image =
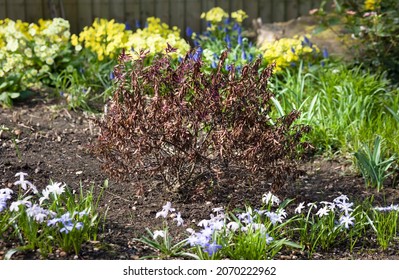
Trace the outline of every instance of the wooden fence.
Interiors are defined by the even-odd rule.
[[[9,18],[14,19],[19,19],[29,22],[34,22],[41,18],[50,18],[54,16],[62,16],[70,21],[72,33],[78,33],[84,26],[91,25],[95,17],[113,19],[119,22],[135,25],[137,19],[142,25],[147,17],[154,16],[161,18],[162,21],[172,26],[177,26],[184,31],[188,26],[197,32],[203,31],[204,27],[204,23],[200,18],[201,13],[208,10],[213,7],[217,6],[222,7],[225,11],[230,12],[241,9],[247,12],[250,20],[246,20],[249,26],[252,18],[262,17],[263,22],[275,22],[288,20],[303,15],[307,15],[310,9],[319,7],[322,0],[0,0],[0,19]]]

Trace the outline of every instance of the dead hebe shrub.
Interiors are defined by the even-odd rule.
[[[121,55],[119,64],[114,70],[117,87],[107,113],[99,123],[100,131],[95,150],[102,160],[105,170],[121,179],[138,180],[144,178],[158,179],[162,177],[170,191],[178,191],[184,186],[200,177],[215,178],[233,170],[239,170],[244,174],[250,175],[262,172],[278,183],[296,168],[290,160],[296,157],[302,145],[300,139],[307,128],[292,125],[299,113],[295,111],[283,118],[271,121],[269,117],[272,93],[268,90],[268,81],[272,73],[272,67],[260,70],[260,60],[243,68],[241,74],[237,75],[233,65],[228,73],[222,71],[227,53],[221,55],[218,67],[212,74],[202,71],[202,62],[191,53],[180,63],[175,66],[167,54],[155,58],[150,66],[145,66],[146,55],[142,53],[140,58],[134,61],[126,55]]]

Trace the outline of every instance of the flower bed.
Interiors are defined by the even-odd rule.
[[[330,258],[338,251],[338,258],[366,256],[368,251],[378,252],[380,258],[389,258],[389,251],[397,248],[398,194],[396,188],[399,113],[398,88],[384,73],[354,64],[345,64],[311,41],[311,36],[284,38],[257,48],[252,42],[242,24],[247,16],[242,9],[229,14],[218,7],[200,15],[208,24],[203,35],[186,30],[194,48],[181,38],[179,30],[151,17],[144,28],[129,29],[113,20],[97,19],[79,34],[70,35],[68,22],[60,18],[31,24],[7,19],[0,22],[0,103],[10,107],[14,101],[22,102],[25,94],[44,91],[63,100],[69,108],[105,108],[103,113],[89,117],[87,112],[76,113],[27,102],[0,112],[1,124],[0,128],[2,181],[0,187],[0,258],[27,258],[31,253],[36,258],[97,258],[120,258],[249,259]],[[390,6],[367,0],[358,10],[377,13],[363,16],[360,22],[378,18],[379,13],[392,16]],[[325,174],[333,174],[326,179],[318,173],[310,175],[316,154],[323,156],[323,165],[337,156],[340,163],[325,169]],[[356,25],[358,21],[349,21],[358,13],[340,6],[349,19],[346,23]],[[46,188],[40,189],[27,180],[25,171]],[[110,176],[111,187],[101,187],[106,177]],[[49,179],[65,180],[71,188]],[[47,151],[61,151],[59,156],[50,156]],[[376,31],[368,26],[367,37]],[[102,173],[97,155],[107,173]],[[345,166],[343,159],[351,161],[350,168]],[[334,168],[345,171],[347,175],[336,173]],[[321,17],[324,10],[311,12]],[[113,181],[115,175],[123,181]]]

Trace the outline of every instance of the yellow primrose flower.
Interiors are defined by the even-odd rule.
[[[231,13],[231,18],[235,19],[238,23],[244,22],[242,21],[247,18],[248,18],[248,16],[245,12],[245,11],[241,10],[241,9]]]
[[[78,37],[77,35],[71,35],[71,42],[75,47],[75,51],[80,51],[82,47],[89,49],[97,55],[97,58],[100,62],[106,58],[115,58],[119,54],[121,50],[127,47],[127,43],[132,32],[126,29],[124,24],[116,23],[115,20],[100,19],[96,18],[93,23],[91,27],[85,27]]]
[[[263,53],[263,57],[268,63],[275,62],[276,66],[275,71],[278,72],[289,65],[298,61],[305,56],[314,53],[319,53],[320,50],[314,43],[311,48],[308,44],[303,44],[304,41],[306,41],[304,36],[298,38],[283,38],[279,40],[272,42],[266,42],[262,45],[260,49]],[[310,38],[310,36],[308,35],[305,37]]]
[[[214,7],[216,8],[213,8],[207,12],[201,14],[201,18],[205,18],[208,21],[214,23],[218,23],[222,21],[223,21],[223,19],[228,17],[229,15],[223,9],[219,7]]]
[[[365,10],[373,11],[374,10],[379,6],[380,2],[380,0],[366,0],[364,4]]]
[[[149,51],[151,56],[157,53],[163,53],[169,44],[178,50],[174,53],[170,53],[171,57],[176,58],[180,56],[184,56],[190,49],[189,44],[185,40],[180,37],[180,29],[175,26],[171,28],[165,23],[161,22],[160,18],[151,17],[147,19],[148,26],[142,29],[138,29],[135,33],[131,34],[128,41],[126,45],[129,54],[133,57],[137,57],[137,53],[141,51]]]

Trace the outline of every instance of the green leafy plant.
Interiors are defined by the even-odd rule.
[[[336,25],[342,25],[345,31],[343,34],[352,34],[354,40],[348,45],[353,51],[355,58],[355,63],[369,68],[375,71],[387,71],[391,79],[398,83],[399,63],[399,54],[397,41],[399,32],[398,21],[399,23],[399,3],[395,0],[357,0],[353,1],[335,0],[334,4],[335,10],[327,12],[324,6],[327,1],[323,1],[322,5],[315,14],[320,21],[320,31],[324,28],[330,28],[333,30]]]
[[[398,227],[399,209],[398,205],[393,205],[386,207],[376,207],[371,210],[371,220],[369,217],[369,221],[372,227],[375,232],[377,237],[377,241],[382,249],[386,250],[397,235]]]
[[[363,148],[355,153],[354,154],[358,166],[365,180],[366,186],[376,187],[378,192],[383,188],[383,184],[386,179],[394,173],[394,169],[391,168],[395,163],[397,159],[395,155],[387,159],[383,156],[382,145],[383,141],[380,136],[376,136],[373,147],[367,145],[363,145]]]
[[[103,219],[97,212],[97,208],[102,192],[107,185],[107,180],[104,184],[104,187],[95,201],[93,195],[93,188],[88,192],[84,194],[82,186],[79,193],[75,194],[69,191],[66,186],[59,183],[50,183],[40,194],[37,188],[30,182],[26,180],[27,173],[20,172],[15,175],[19,178],[14,185],[19,186],[18,199],[8,207],[8,202],[12,200],[13,190],[6,188],[0,190],[0,233],[9,239],[16,238],[19,242],[20,246],[11,250],[6,254],[6,258],[11,258],[14,252],[39,249],[42,256],[46,256],[53,251],[54,248],[59,248],[68,253],[72,253],[79,254],[82,244],[89,240],[96,240],[100,222],[105,219],[105,213]]]

